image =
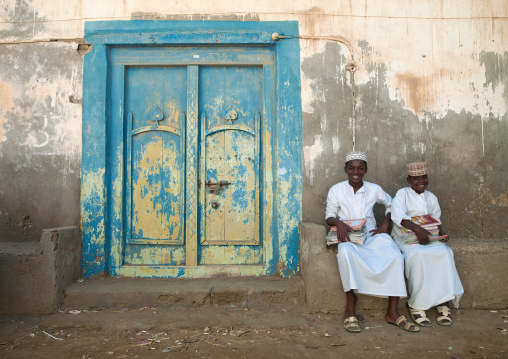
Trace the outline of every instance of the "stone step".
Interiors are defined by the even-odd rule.
[[[6,242],[0,243],[0,314],[19,315],[38,315],[51,314],[60,306],[65,288],[80,277],[80,251],[76,249],[81,247],[81,233],[78,227],[69,226],[47,229],[43,230],[40,241],[22,242]]]
[[[210,306],[241,307],[265,307],[277,304],[305,304],[305,289],[301,277],[296,276],[291,278],[267,277],[235,277],[192,279],[168,279],[111,277],[99,279],[90,279],[74,283],[66,289],[61,309],[111,308],[158,307],[187,307]]]

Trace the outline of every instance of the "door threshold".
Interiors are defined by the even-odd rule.
[[[271,267],[262,265],[213,265],[191,266],[169,266],[147,265],[123,265],[120,269],[111,270],[111,276],[136,277],[159,278],[205,278],[231,276],[231,277],[252,276],[261,276],[272,275],[273,271]]]

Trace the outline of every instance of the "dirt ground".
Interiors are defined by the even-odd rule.
[[[434,324],[430,329],[422,329],[420,333],[409,333],[387,324],[381,311],[369,311],[361,313],[365,320],[361,325],[364,330],[358,334],[347,333],[342,327],[341,315],[307,314],[304,306],[285,306],[251,309],[234,307],[160,308],[151,307],[123,309],[67,311],[48,316],[28,317],[0,317],[0,358],[186,358],[384,358],[508,358],[508,311],[472,310],[453,310],[454,323],[453,327],[441,327],[435,323],[435,312],[428,312]],[[401,314],[407,315],[406,310],[401,310]]]

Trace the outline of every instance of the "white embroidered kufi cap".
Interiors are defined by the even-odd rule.
[[[427,167],[426,162],[412,162],[407,165],[408,175],[411,176],[420,176],[426,174],[427,174]]]
[[[348,162],[352,160],[362,160],[366,162],[367,162],[366,154],[364,152],[358,151],[355,151],[347,153],[345,162],[347,163]]]

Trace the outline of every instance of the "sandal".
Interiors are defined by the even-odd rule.
[[[413,323],[408,322],[406,318],[402,315],[393,323],[387,321],[388,324],[395,325],[404,330],[410,332],[415,333],[420,331],[420,329],[418,326],[411,324]],[[410,328],[413,327],[413,329]]]
[[[436,306],[436,309],[438,314],[437,321],[439,325],[444,326],[451,326],[452,324],[451,311],[449,307],[445,305],[441,305],[443,306]],[[440,322],[443,320],[445,322]]]
[[[351,333],[357,333],[361,332],[361,329],[359,325],[358,324],[358,319],[354,316],[352,316],[345,319],[344,320],[344,327],[346,330],[347,331]]]
[[[421,327],[432,327],[432,325],[429,319],[428,319],[424,310],[417,309],[411,308],[408,304],[407,306],[412,319],[415,323]]]

